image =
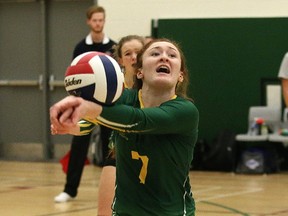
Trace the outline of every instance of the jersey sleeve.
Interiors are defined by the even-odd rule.
[[[191,131],[197,132],[199,118],[199,114],[197,109],[195,105],[190,101],[178,97],[175,99],[171,100],[164,103],[158,107],[146,108],[139,108],[127,105],[122,104],[118,104],[114,106],[110,107],[104,107],[101,115],[97,119],[99,123],[116,130],[125,132],[136,133],[164,134],[173,133],[191,133]]]
[[[84,120],[80,120],[78,123],[78,124],[80,128],[80,135],[83,136],[81,135],[86,135],[90,133],[91,133],[91,132],[95,127],[97,123],[95,122],[90,121],[86,120],[82,119]]]

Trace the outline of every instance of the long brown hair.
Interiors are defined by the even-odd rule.
[[[192,99],[188,97],[187,93],[189,82],[189,76],[188,69],[186,65],[186,61],[183,52],[177,42],[170,40],[166,38],[160,38],[158,39],[154,39],[145,45],[142,49],[138,54],[136,63],[133,65],[135,69],[135,74],[141,68],[142,68],[143,59],[143,55],[148,48],[154,43],[159,42],[167,42],[173,44],[178,50],[180,54],[181,61],[181,65],[180,69],[183,73],[183,82],[179,82],[177,83],[175,91],[176,95],[180,96],[187,99]],[[137,79],[135,75],[134,87],[138,89],[142,89],[142,81],[141,79]]]

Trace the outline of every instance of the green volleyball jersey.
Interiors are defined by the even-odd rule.
[[[111,127],[115,130],[112,139],[115,144],[116,156],[116,188],[114,201],[112,207],[114,211],[114,215],[149,216],[155,215],[168,216],[189,216],[194,215],[195,209],[195,205],[190,186],[189,172],[191,163],[193,158],[193,150],[197,139],[199,114],[197,108],[191,101],[178,97],[165,102],[158,107],[146,108],[141,107],[141,101],[136,90],[125,90],[125,91],[115,106],[108,107],[104,107],[101,116],[96,119],[101,124]]]

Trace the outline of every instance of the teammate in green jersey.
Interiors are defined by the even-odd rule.
[[[192,161],[194,147],[197,139],[199,115],[197,108],[186,95],[188,80],[188,73],[185,63],[183,54],[177,44],[166,39],[156,39],[147,44],[139,54],[135,65],[136,81],[135,89],[126,89],[121,97],[114,106],[106,107],[84,100],[80,97],[68,96],[54,105],[50,109],[51,130],[52,134],[80,134],[79,120],[84,119],[93,123],[97,122],[115,130],[112,139],[115,144],[115,148],[117,161],[116,166],[116,188],[114,201],[112,206],[114,215],[144,216],[148,215],[175,216],[193,216],[195,212],[195,205],[191,189],[189,175],[190,165]]]

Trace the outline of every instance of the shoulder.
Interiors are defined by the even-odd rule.
[[[183,119],[184,121],[197,120],[198,122],[199,118],[199,113],[198,109],[195,104],[191,101],[178,96],[174,99],[170,100],[166,102],[161,105],[163,107],[167,107],[173,115],[177,116],[177,118],[185,118]]]
[[[195,104],[191,101],[187,99],[185,99],[181,97],[177,97],[174,102],[178,104],[178,114],[176,114],[179,119],[182,119],[183,124],[184,122],[189,123],[189,126],[185,125],[188,127],[194,128],[198,128],[199,121],[200,117],[199,115],[199,111]]]
[[[79,55],[85,52],[86,52],[87,48],[86,48],[87,46],[85,42],[85,38],[83,39],[77,43],[74,49],[73,54],[73,58],[74,58]]]
[[[110,38],[109,39],[109,43],[113,44],[111,45],[116,45],[118,43]]]
[[[198,110],[196,106],[191,100],[185,99],[179,96],[175,97],[177,98],[168,101],[163,104],[168,104],[176,106],[183,107],[185,108],[194,110],[198,112]]]
[[[85,38],[84,38],[78,42],[75,47],[76,48],[80,46],[82,46],[86,44],[85,42]]]
[[[102,42],[104,44],[108,44],[113,45],[118,44],[116,42],[106,35],[105,34]]]
[[[288,79],[288,51],[284,56],[282,60],[278,74],[279,79],[280,78],[283,78]]]

